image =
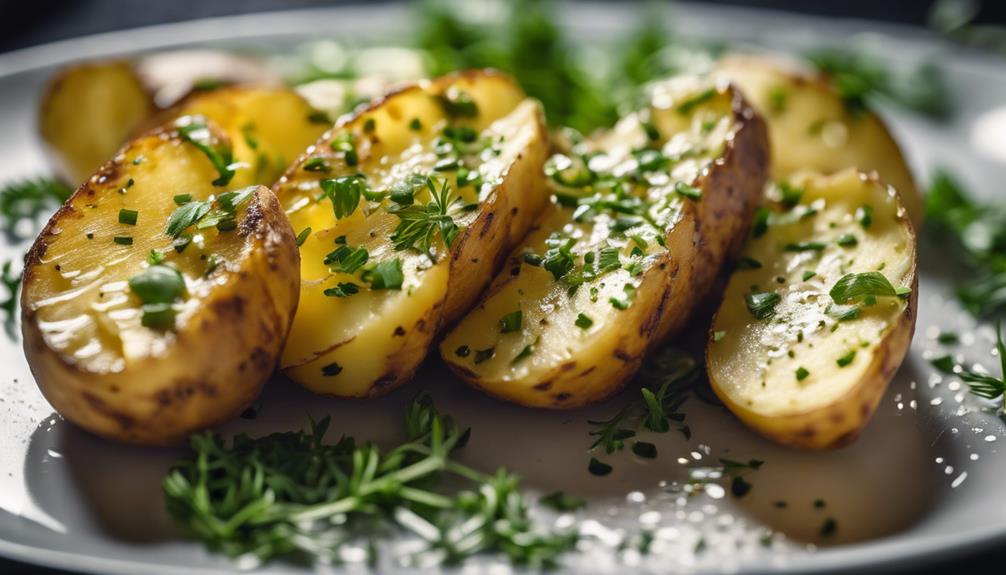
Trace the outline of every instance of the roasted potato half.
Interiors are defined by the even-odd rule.
[[[865,172],[877,171],[881,179],[896,188],[915,226],[921,226],[924,212],[920,193],[900,148],[884,123],[877,115],[867,110],[849,110],[828,78],[802,68],[796,63],[778,56],[735,54],[724,57],[717,65],[717,72],[733,81],[766,119],[770,136],[773,179],[782,181],[801,171],[830,174],[854,167]]]
[[[301,241],[302,301],[280,364],[287,376],[315,392],[348,397],[367,397],[382,394],[409,379],[426,355],[437,331],[472,305],[510,249],[521,239],[547,200],[541,169],[549,146],[540,103],[527,99],[512,79],[495,72],[473,71],[404,87],[339,122],[299,159],[274,187]]]
[[[707,351],[707,370],[712,387],[728,408],[756,432],[781,443],[810,450],[840,447],[855,439],[871,417],[883,393],[905,356],[914,331],[917,291],[915,232],[895,191],[872,176],[849,170],[831,176],[803,175],[792,181],[787,203],[773,203],[769,218],[756,225],[755,233],[729,282],[713,324]]]
[[[230,186],[235,187],[259,184],[270,186],[277,181],[306,148],[318,139],[331,126],[326,119],[319,120],[314,116],[315,110],[295,91],[282,87],[236,86],[193,95],[157,116],[157,125],[187,116],[207,118],[227,133],[236,163],[236,173]]]
[[[83,182],[160,111],[169,108],[191,93],[231,84],[279,85],[280,80],[277,74],[256,58],[209,50],[183,50],[149,55],[135,60],[115,60],[77,64],[59,73],[50,83],[43,95],[39,116],[40,133],[50,150],[58,170],[69,181],[75,184]]]
[[[228,420],[248,406],[274,368],[299,298],[299,258],[292,229],[273,193],[263,186],[233,189],[222,180],[219,158],[228,154],[227,135],[210,124],[194,124],[191,116],[132,141],[80,188],[51,219],[27,254],[21,303],[24,345],[29,365],[44,396],[67,419],[96,434],[129,443],[153,445],[177,444],[190,433]]]
[[[571,151],[553,156],[546,165],[555,200],[521,246],[517,248],[480,303],[442,340],[440,355],[458,375],[487,393],[528,406],[563,409],[595,403],[618,391],[639,367],[644,354],[681,327],[696,302],[708,291],[722,264],[742,244],[768,172],[765,126],[733,87],[706,79],[681,78],[654,86],[648,108],[621,121],[612,132],[574,146]]]

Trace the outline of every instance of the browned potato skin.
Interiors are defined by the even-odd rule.
[[[39,113],[40,134],[50,151],[59,174],[70,183],[77,184],[87,179],[132,136],[161,122],[151,120],[156,114],[175,105],[193,92],[197,92],[201,81],[223,86],[240,84],[281,85],[280,78],[259,59],[214,50],[187,50],[154,54],[135,60],[114,60],[83,63],[67,68],[56,75],[44,92]]]
[[[47,345],[36,325],[32,296],[38,267],[50,244],[58,239],[61,220],[82,217],[83,204],[96,194],[115,194],[117,190],[101,183],[116,180],[126,160],[152,146],[180,144],[178,133],[161,129],[133,141],[78,190],[50,220],[26,256],[21,303],[25,355],[41,392],[57,411],[68,420],[97,435],[125,443],[162,446],[178,445],[194,432],[223,423],[235,417],[253,401],[273,371],[296,307],[299,294],[299,255],[294,234],[276,197],[265,187],[259,186],[237,228],[244,245],[240,268],[226,271],[227,282],[214,288],[202,302],[201,310],[182,326],[164,356],[144,358],[143,362],[119,373],[98,373],[79,366]],[[137,392],[135,382],[140,377],[150,392]]]
[[[880,343],[868,369],[868,377],[842,397],[825,407],[783,417],[764,417],[756,415],[736,404],[714,382],[711,387],[722,402],[751,429],[778,443],[792,447],[810,450],[833,450],[850,444],[856,440],[877,408],[889,383],[901,365],[908,351],[915,328],[918,298],[918,278],[913,268],[915,278],[905,312]],[[710,370],[709,377],[713,379],[714,375]],[[710,342],[713,334],[709,333]]]
[[[761,200],[763,186],[769,175],[769,143],[766,124],[762,116],[755,111],[736,86],[731,85],[733,115],[738,127],[733,139],[727,143],[723,156],[697,184],[704,191],[696,217],[698,247],[692,274],[693,291],[696,305],[711,290],[724,264],[740,252],[748,236],[755,211]],[[654,341],[658,345],[669,334],[677,331],[687,318],[683,318]]]

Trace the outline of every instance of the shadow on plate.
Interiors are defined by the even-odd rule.
[[[236,420],[220,429],[226,435],[242,432],[258,435],[307,427],[309,419],[332,415],[329,441],[345,434],[389,446],[404,436],[403,413],[406,405],[421,391],[429,391],[440,411],[473,428],[471,441],[458,457],[467,464],[488,474],[503,466],[522,477],[525,487],[539,494],[559,490],[590,499],[587,515],[600,517],[616,506],[624,514],[640,513],[625,497],[635,490],[644,493],[651,505],[662,499],[670,509],[676,497],[668,486],[686,484],[693,469],[717,466],[720,456],[742,461],[753,458],[765,461],[763,468],[746,476],[754,488],[746,497],[712,501],[718,513],[746,516],[794,539],[819,544],[846,543],[878,538],[907,529],[924,517],[947,490],[946,481],[931,460],[930,447],[942,427],[919,412],[894,409],[893,396],[908,393],[909,383],[923,375],[909,357],[885,397],[876,416],[857,443],[834,452],[808,453],[780,447],[751,433],[723,408],[690,398],[683,408],[693,433],[690,441],[674,430],[664,434],[646,433],[640,438],[657,445],[658,459],[640,460],[627,448],[618,454],[593,454],[615,467],[612,474],[597,478],[588,472],[590,438],[588,420],[607,419],[639,392],[632,387],[603,405],[572,412],[531,410],[490,398],[458,382],[438,361],[428,362],[414,382],[382,398],[363,403],[316,396],[279,377],[266,388],[255,420]],[[72,530],[98,528],[111,537],[128,542],[149,543],[179,538],[164,509],[160,482],[166,471],[185,451],[122,446],[88,434],[61,420],[54,424],[45,423],[33,434],[25,464],[26,481],[37,504]],[[835,534],[822,539],[819,532],[828,517],[838,522]],[[941,450],[950,465],[957,465],[962,454],[947,445]],[[673,513],[665,513],[667,525],[674,525]]]

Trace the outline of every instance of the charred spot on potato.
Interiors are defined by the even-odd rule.
[[[397,326],[394,331],[393,335],[399,337],[403,336],[407,333],[406,332],[403,326]]]
[[[566,392],[561,392],[553,395],[553,397],[556,403],[561,403],[565,402],[571,398],[573,394]]]
[[[537,391],[548,391],[553,385],[553,381],[546,381],[533,386],[533,389]]]

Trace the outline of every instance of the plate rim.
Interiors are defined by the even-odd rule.
[[[78,61],[141,54],[152,50],[175,49],[257,38],[310,38],[327,35],[333,36],[358,24],[369,34],[388,27],[383,21],[401,21],[401,13],[411,9],[400,1],[375,5],[353,3],[321,8],[302,8],[210,17],[138,27],[70,38],[0,53],[0,79],[67,65]],[[911,567],[934,560],[945,561],[967,554],[983,552],[1006,542],[1006,529],[992,527],[975,529],[948,536],[911,537],[909,529],[872,540],[819,549],[810,554],[786,558],[773,568],[781,572],[827,573],[856,568],[890,569]],[[6,540],[0,536],[0,557],[28,564],[87,573],[135,573],[137,569],[156,575],[183,573],[190,575],[218,575],[232,570],[213,567],[162,565],[55,549]],[[915,26],[853,18],[827,18],[828,24],[889,36],[897,41],[913,43],[941,50],[958,65],[970,65],[987,74],[1002,75],[1006,69],[1002,57],[950,44],[935,33]],[[673,20],[680,24],[695,14],[703,21],[726,15],[741,16],[754,28],[771,21],[778,28],[783,21],[789,25],[819,26],[826,17],[753,7],[677,2]],[[576,12],[562,6],[572,29],[588,27],[602,14],[611,14],[614,7],[598,2],[577,2]],[[331,26],[331,19],[336,14],[342,20],[338,26]],[[374,19],[375,11],[392,17]],[[684,6],[693,13],[682,19]],[[15,520],[23,518],[10,514]]]

